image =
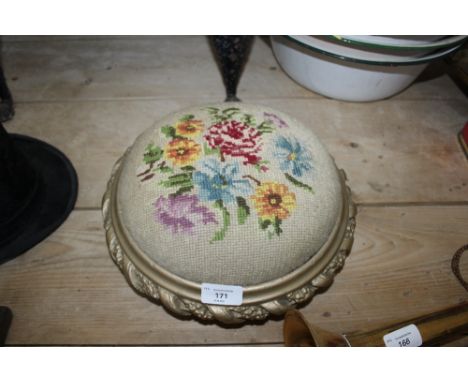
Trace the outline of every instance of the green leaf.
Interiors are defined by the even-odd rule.
[[[212,148],[206,143],[203,144],[204,155],[220,155],[220,150],[218,147],[214,148]]]
[[[248,214],[244,208],[240,207],[238,207],[237,211],[237,215],[238,223],[239,225],[243,225],[245,222],[249,214]]]
[[[162,180],[159,184],[164,187],[185,187],[192,186],[191,174],[183,173],[179,174],[177,174],[169,176],[167,180],[163,181]]]
[[[160,148],[156,146],[155,147],[153,143],[151,143],[146,147],[146,151],[143,156],[143,161],[144,159],[145,164],[149,164],[154,163],[160,160],[162,156],[164,151]]]
[[[250,208],[247,204],[246,200],[242,197],[236,197],[238,206],[237,213],[238,224],[242,225],[243,224],[244,224],[247,218],[250,214]]]
[[[176,131],[174,127],[169,125],[166,125],[161,128],[161,132],[168,138],[174,138],[176,135]]]
[[[194,171],[197,169],[194,167],[189,165],[187,166],[181,167],[181,170],[186,171]]]
[[[221,122],[230,119],[236,114],[240,113],[240,109],[238,108],[233,107],[227,108],[221,111],[217,108],[211,107],[205,108],[208,112],[216,122]]]
[[[241,121],[250,126],[254,127],[256,125],[256,121],[253,115],[249,114],[244,114],[241,119]]]
[[[232,117],[240,112],[240,110],[241,109],[232,107],[230,108],[225,109],[222,111],[222,115],[220,117],[225,120],[227,119],[231,119]]]
[[[311,193],[314,194],[314,192],[311,186],[308,185],[301,182],[292,176],[287,173],[285,173],[286,178],[292,183],[297,186],[305,189]]]
[[[191,120],[195,118],[195,116],[191,114],[186,114],[188,115],[185,115],[181,118],[179,119],[182,121],[186,121]]]
[[[178,189],[175,193],[172,194],[170,194],[175,196],[180,195],[184,193],[190,192],[193,188],[195,186],[191,185],[186,185],[188,186],[183,186]]]
[[[270,122],[264,121],[263,121],[257,128],[258,131],[263,134],[266,133],[271,133],[274,131],[274,127]]]
[[[219,108],[211,107],[206,107],[206,109],[210,114],[214,114],[218,112],[219,112]]]
[[[167,179],[174,180],[190,180],[192,175],[184,173],[179,173],[181,174],[176,174],[169,176],[169,178]]]
[[[169,167],[165,166],[163,167],[159,167],[154,170],[154,171],[158,171],[162,173],[172,173],[173,171],[174,170]]]
[[[240,109],[239,108],[231,107],[232,108],[227,108],[222,111],[223,114],[232,115],[236,114],[236,113],[240,112]]]
[[[229,227],[231,222],[230,219],[230,215],[226,208],[223,204],[222,200],[217,200],[214,205],[216,208],[220,209],[222,214],[223,220],[223,225],[221,229],[221,230],[215,232],[215,234],[213,238],[210,242],[211,245],[213,242],[223,240],[227,231],[228,227]]]
[[[158,184],[160,185],[167,188],[176,187],[187,187],[192,186],[192,182],[190,181],[176,181],[168,180],[166,181],[162,181]]]
[[[221,115],[220,113],[220,109],[219,108],[211,107],[207,107],[206,109],[211,116],[215,122],[220,122],[224,120],[226,118]]]
[[[281,226],[282,220],[277,217],[275,217],[274,226],[275,234],[279,237],[282,232],[282,230],[280,226]]]
[[[259,219],[259,223],[260,227],[262,230],[266,230],[272,223],[269,219],[265,220]]]

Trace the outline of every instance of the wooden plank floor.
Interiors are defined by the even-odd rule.
[[[3,62],[11,89],[17,100],[17,116],[5,126],[11,132],[23,133],[48,141],[62,150],[71,158],[78,172],[80,183],[78,203],[70,218],[48,239],[18,258],[0,266],[0,304],[13,308],[15,317],[7,340],[7,344],[146,344],[161,345],[282,344],[282,320],[273,320],[263,324],[229,328],[176,319],[161,307],[136,294],[127,284],[107,253],[99,205],[113,163],[137,135],[165,114],[190,105],[223,100],[223,86],[206,39],[202,37],[54,38],[22,37],[3,39]],[[458,145],[456,134],[468,119],[468,101],[447,75],[441,74],[438,65],[407,90],[388,100],[363,104],[346,103],[324,98],[299,86],[283,73],[264,39],[257,38],[239,89],[242,100],[268,105],[292,114],[311,127],[327,146],[339,165],[346,170],[355,199],[359,204],[355,244],[345,267],[328,290],[302,309],[309,321],[334,331],[362,330],[388,321],[425,313],[468,300],[468,295],[451,273],[450,262],[454,252],[468,241],[468,163]],[[468,279],[468,257],[461,261],[461,273]],[[465,337],[452,345],[468,345]]]

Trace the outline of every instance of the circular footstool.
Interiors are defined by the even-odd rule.
[[[270,315],[281,316],[288,310],[311,299],[318,289],[327,287],[342,266],[353,242],[355,210],[345,176],[312,131],[314,126],[305,126],[290,116],[263,106],[237,103],[194,107],[168,116],[141,134],[114,166],[102,204],[108,246],[113,259],[135,289],[147,297],[161,302],[165,307],[179,315],[196,317],[205,321],[217,320],[227,324],[267,319]]]

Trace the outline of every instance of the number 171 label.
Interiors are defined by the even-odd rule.
[[[201,283],[201,302],[208,304],[223,305],[227,305],[238,306],[242,304],[243,296],[243,288],[239,286],[205,283]]]

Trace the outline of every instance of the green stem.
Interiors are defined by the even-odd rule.
[[[217,200],[214,205],[216,209],[217,208],[221,211],[223,219],[223,225],[221,229],[222,230],[216,231],[214,236],[210,243],[211,244],[216,241],[219,241],[224,239],[226,233],[228,228],[230,225],[230,215],[228,211],[224,205],[223,204],[222,200]]]
[[[246,201],[243,197],[238,197],[236,198],[238,207],[237,212],[237,216],[238,224],[240,225],[244,224],[247,218],[250,214],[250,209]]]
[[[275,233],[279,237],[282,232],[282,230],[280,226],[281,226],[282,220],[277,217],[275,217],[274,225]]]
[[[285,173],[286,178],[292,183],[297,186],[305,189],[313,194],[314,194],[314,192],[311,186],[308,185],[301,182],[292,176],[287,173]]]

